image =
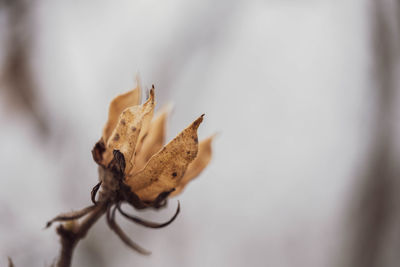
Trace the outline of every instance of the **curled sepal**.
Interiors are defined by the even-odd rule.
[[[153,228],[160,228],[168,226],[171,223],[175,220],[180,211],[180,204],[178,200],[178,204],[177,209],[174,215],[167,222],[161,223],[157,223],[145,220],[135,216],[131,215],[128,214],[123,211],[119,203],[117,206],[117,208],[122,215],[132,221],[138,224],[142,225],[146,227]]]
[[[96,209],[96,205],[91,205],[93,206],[90,206],[78,211],[74,211],[60,214],[48,222],[47,221],[46,228],[51,227],[52,223],[59,221],[69,221],[78,219],[84,216],[95,209]]]
[[[122,197],[122,199],[137,209],[143,209],[150,208],[159,209],[164,207],[167,203],[167,199],[170,194],[175,190],[174,188],[168,191],[162,192],[153,200],[151,201],[144,201],[140,199],[138,195],[131,191],[130,187],[124,183],[120,183],[120,193]]]
[[[124,172],[126,167],[126,163],[124,155],[118,150],[114,150],[113,153],[113,158],[111,162],[109,163],[108,168],[110,170],[114,173],[115,177],[117,177],[121,180],[124,175]]]
[[[126,183],[121,183],[120,186],[120,192],[124,200],[137,209],[144,209],[149,207],[149,205],[142,201],[135,193],[131,191],[130,187],[125,184]]]
[[[92,150],[92,154],[94,161],[98,164],[103,166],[103,154],[105,151],[106,150],[105,145],[102,139],[100,139],[95,145],[93,149]]]
[[[188,166],[196,157],[198,150],[198,143],[197,130],[205,115],[202,115],[184,130],[161,150],[150,158],[150,159],[144,168],[136,174],[127,177],[125,183],[130,186],[132,191],[134,191],[143,201],[152,201],[162,192],[169,191],[172,189],[177,187]]]
[[[93,204],[96,204],[97,203],[96,198],[97,193],[102,183],[103,182],[99,182],[99,183],[95,185],[92,189],[91,194],[91,200]]]
[[[167,203],[167,199],[171,193],[175,191],[175,188],[173,188],[171,189],[163,192],[158,195],[155,199],[156,200],[150,201],[145,201],[145,203],[149,205],[149,206],[153,208],[158,209],[165,207]]]
[[[115,220],[115,214],[117,207],[115,206],[111,209],[110,205],[107,210],[107,222],[109,226],[126,245],[132,249],[142,254],[147,255],[151,254],[151,252],[141,247],[137,244],[132,241],[122,230],[118,225]]]

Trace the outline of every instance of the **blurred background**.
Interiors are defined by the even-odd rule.
[[[205,113],[206,117],[199,131],[200,139],[217,132],[212,163],[179,197],[171,199],[167,208],[159,212],[137,212],[140,216],[157,221],[164,221],[173,214],[179,198],[182,212],[173,224],[161,230],[150,230],[130,223],[118,217],[118,221],[133,240],[153,252],[152,256],[142,256],[128,249],[108,228],[102,218],[77,247],[72,266],[335,266],[400,266],[400,231],[399,130],[400,100],[399,96],[400,6],[398,0],[276,0],[166,1],[140,0],[100,1],[0,0],[0,255],[0,265],[5,265],[9,255],[17,266],[49,266],[57,256],[59,245],[54,229],[44,230],[45,222],[59,213],[81,208],[90,203],[90,190],[97,182],[97,169],[90,152],[99,137],[106,118],[109,101],[116,95],[135,87],[135,73],[140,74],[145,89],[155,85],[158,108],[172,101],[175,108],[169,121],[168,137],[172,138],[199,115]]]

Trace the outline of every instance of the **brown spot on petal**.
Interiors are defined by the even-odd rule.
[[[174,192],[171,193],[171,196],[174,196],[180,193],[185,188],[188,183],[199,175],[208,164],[210,162],[212,155],[212,142],[215,135],[213,135],[204,140],[200,141],[199,148],[197,156],[194,161],[190,163],[188,167],[186,172],[181,180],[179,185]]]
[[[175,188],[180,185],[180,181],[188,166],[196,157],[198,150],[198,144],[194,141],[197,140],[197,129],[202,120],[202,117],[200,117],[196,120],[180,133],[161,150],[151,157],[143,169],[136,173],[126,177],[125,182],[131,189],[134,192],[144,201],[152,201],[160,194]],[[160,179],[156,182],[149,181],[149,177],[157,177]],[[190,151],[189,155],[186,151]]]
[[[143,105],[138,105],[130,107],[124,110],[124,112],[119,118],[119,120],[111,136],[111,140],[107,143],[108,157],[107,159],[111,160],[111,151],[115,150],[119,150],[124,156],[127,164],[125,170],[128,174],[132,167],[132,160],[139,137],[143,123],[144,119],[148,113],[153,113],[154,106],[151,102],[151,100],[147,100]],[[119,138],[114,139],[118,133]],[[123,125],[122,120],[125,120],[125,125]],[[136,131],[131,131],[134,127]]]
[[[131,127],[132,132],[133,131],[136,131],[138,129],[135,127]]]
[[[113,139],[114,141],[118,141],[120,139],[120,135],[118,133],[116,134],[115,135]]]
[[[141,91],[139,85],[137,88],[126,93],[120,95],[114,98],[111,102],[109,108],[108,119],[104,127],[103,132],[103,140],[105,144],[108,144],[110,138],[113,131],[117,125],[119,117],[124,110],[132,106],[138,105],[140,100],[140,93]]]
[[[126,123],[125,119],[122,119],[121,122],[122,125],[126,125]]]

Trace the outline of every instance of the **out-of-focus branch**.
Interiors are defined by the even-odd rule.
[[[35,124],[42,135],[48,134],[48,125],[41,111],[37,105],[37,85],[35,81],[30,62],[32,46],[32,39],[33,33],[31,11],[31,2],[23,0],[14,0],[10,1],[4,0],[0,2],[0,6],[4,9],[8,19],[7,27],[8,25],[6,41],[2,44],[4,45],[5,61],[2,67],[2,73],[0,77],[0,86],[5,89],[10,100],[10,107],[14,108],[16,107],[32,118]]]
[[[399,165],[396,161],[396,145],[397,139],[395,124],[395,118],[398,107],[399,65],[399,50],[400,22],[399,13],[400,3],[396,0],[372,0],[371,11],[373,54],[375,86],[376,112],[374,124],[374,137],[371,151],[362,180],[355,193],[356,199],[355,206],[351,212],[350,225],[351,245],[349,266],[361,266],[365,267],[382,266],[400,266],[399,253],[389,255],[391,250],[400,249],[400,238],[392,239],[393,226],[399,229],[400,225],[395,226],[394,223],[400,212],[398,204],[400,191],[399,182],[400,174]]]
[[[8,258],[8,267],[14,267],[14,265],[12,260],[9,256]]]

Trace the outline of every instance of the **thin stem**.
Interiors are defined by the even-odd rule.
[[[61,214],[51,220],[46,224],[46,228],[50,227],[54,222],[67,221],[72,221],[80,218],[83,217],[95,209],[96,209],[96,205],[91,205],[93,206],[90,206],[78,211],[74,211],[66,213]]]
[[[107,222],[109,226],[120,239],[129,247],[134,250],[144,255],[149,255],[152,253],[141,247],[130,239],[123,231],[116,222],[115,219],[115,215],[117,208],[117,206],[112,207],[114,208],[108,207],[107,214]]]
[[[97,220],[105,213],[107,209],[107,205],[104,203],[98,203],[93,210],[88,213],[83,221],[75,226],[67,228],[61,225],[57,228],[57,232],[61,239],[61,248],[59,257],[56,266],[59,267],[70,267],[73,254],[75,248],[79,241],[85,237],[88,231]]]

